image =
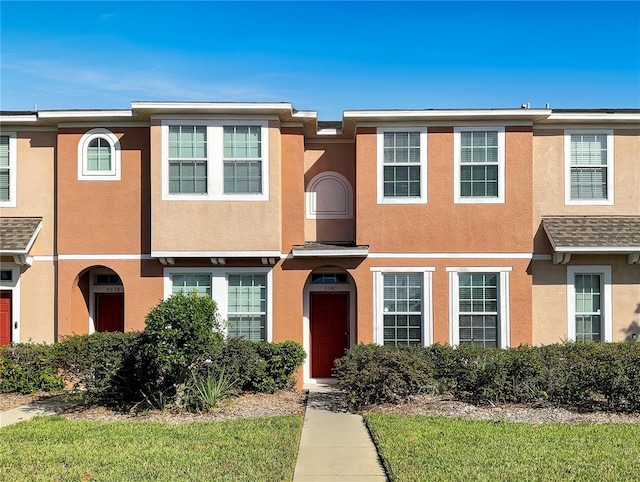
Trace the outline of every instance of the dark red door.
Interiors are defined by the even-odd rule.
[[[100,332],[120,332],[124,331],[124,313],[123,308],[124,294],[97,293],[96,296],[96,330]]]
[[[331,377],[335,359],[342,357],[349,343],[349,293],[311,293],[311,377],[316,378]]]
[[[11,343],[11,291],[0,291],[0,346],[7,345]]]

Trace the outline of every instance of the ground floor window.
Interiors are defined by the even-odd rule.
[[[374,273],[374,286],[376,302],[374,336],[377,343],[391,346],[414,345],[426,345],[432,343],[431,296],[431,280],[433,268],[427,267],[405,268],[386,268],[370,268]]]
[[[271,268],[165,268],[165,298],[178,292],[193,293],[211,298],[216,302],[219,315],[226,323],[228,337],[239,337],[254,341],[272,341],[272,318],[271,301],[272,297]]]
[[[228,274],[228,336],[241,337],[253,341],[266,341],[266,277],[262,274]]]
[[[448,267],[450,288],[450,341],[451,345],[470,344],[486,347],[500,347],[505,348],[510,345],[509,300],[509,273],[512,267]]]
[[[567,271],[568,339],[576,341],[612,341],[611,281],[611,266],[568,266]]]

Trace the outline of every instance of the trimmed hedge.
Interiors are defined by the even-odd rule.
[[[47,391],[55,391],[64,388],[64,382],[58,371],[53,353],[53,345],[26,343],[5,346],[0,349],[0,393],[14,392],[25,394],[32,393],[40,390]]]
[[[335,374],[339,385],[346,393],[346,402],[349,408],[357,410],[377,404],[396,401],[426,391],[452,394],[459,399],[478,404],[507,402],[514,403],[537,403],[544,402],[581,409],[597,408],[612,411],[640,411],[640,343],[621,342],[617,343],[571,343],[532,347],[525,345],[509,349],[486,349],[473,346],[461,346],[455,349],[445,345],[436,344],[428,347],[389,347],[374,345],[358,345],[349,350],[345,356],[336,362]]]

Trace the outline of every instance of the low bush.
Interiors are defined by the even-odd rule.
[[[60,343],[52,345],[56,364],[63,372],[66,380],[71,383],[74,389],[80,389],[89,403],[108,401],[118,403],[131,399],[131,391],[135,388],[129,383],[132,373],[133,367],[131,363],[134,353],[140,349],[141,336],[139,332],[118,333],[114,332],[77,335],[65,337]]]
[[[348,408],[357,410],[373,405],[403,399],[413,394],[435,391],[434,366],[431,360],[424,355],[424,351],[419,347],[404,347],[392,348],[371,344],[364,345],[360,344],[351,348],[344,357],[336,360],[334,373],[338,381],[338,385],[345,393],[344,400]]]
[[[572,343],[533,347],[525,345],[509,349],[497,349],[462,346],[455,348],[438,344],[427,347],[389,347],[373,345],[359,345],[351,348],[344,357],[336,361],[336,374],[339,386],[347,393],[346,402],[352,410],[386,402],[390,402],[426,391],[448,392],[459,398],[476,404],[505,402],[518,403],[536,403],[545,402],[582,409],[596,408],[605,410],[640,411],[640,344],[631,342],[614,343]]]
[[[14,392],[28,395],[39,390],[48,391],[55,391],[63,388],[64,384],[56,366],[52,351],[52,345],[27,343],[4,346],[0,351],[0,393]]]

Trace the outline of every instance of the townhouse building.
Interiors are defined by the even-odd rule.
[[[314,111],[296,111],[290,103],[133,102],[130,109],[6,112],[0,113],[0,343],[56,340],[73,333],[142,330],[148,309],[177,291],[196,291],[215,300],[229,335],[256,340],[301,342],[309,354],[300,378],[307,382],[331,376],[333,360],[355,343],[405,344],[468,343],[501,347],[575,340],[616,341],[635,338],[640,331],[640,110],[473,109],[469,110],[379,110],[345,111],[340,122],[321,122]]]

